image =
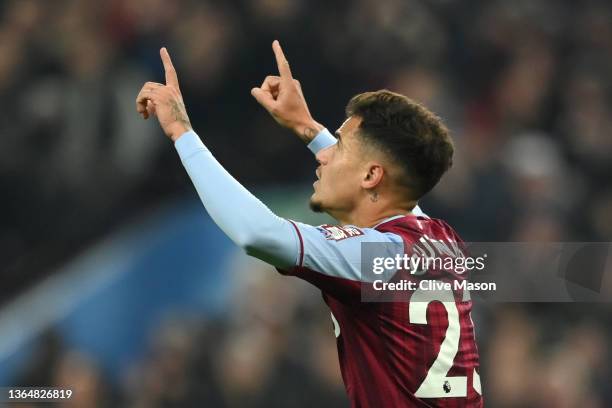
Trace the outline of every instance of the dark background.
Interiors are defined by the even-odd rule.
[[[278,38],[317,120],[333,130],[343,122],[345,102],[355,93],[384,88],[400,92],[428,106],[445,120],[455,138],[456,154],[451,172],[420,204],[429,215],[447,220],[466,241],[610,241],[612,230],[612,92],[612,7],[608,1],[547,1],[365,0],[332,2],[296,0],[207,1],[169,0],[85,1],[3,0],[0,9],[0,217],[0,304],[6,304],[101,239],[161,204],[195,194],[172,146],[153,121],[145,122],[135,113],[134,98],[145,80],[164,80],[158,49],[165,45],[172,55],[192,124],[219,161],[248,188],[308,186],[314,178],[314,160],[298,139],[272,121],[250,96],[250,89],[276,70],[271,41]],[[490,406],[545,407],[610,407],[610,307],[606,304],[543,304],[539,305],[499,305],[482,309],[479,341],[482,345],[485,388]],[[210,359],[191,350],[186,358],[202,362],[183,381],[210,396],[211,406],[312,406],[309,399],[286,400],[296,393],[276,391],[308,389],[322,401],[344,400],[335,368],[314,375],[275,352],[270,379],[243,394],[219,383],[218,370],[206,366]],[[128,406],[188,406],[194,395],[159,391],[159,400],[140,401],[144,393],[107,384],[93,399]],[[312,342],[326,342],[330,364],[336,364],[330,338],[316,330],[302,328]],[[219,322],[197,322],[201,330],[188,341],[206,344],[208,327]],[[322,307],[309,306],[309,313],[326,315]],[[104,376],[98,373],[93,383],[105,384]],[[140,384],[141,390],[162,385]]]

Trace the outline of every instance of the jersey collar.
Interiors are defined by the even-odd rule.
[[[390,221],[405,217],[408,215],[412,215],[412,213],[407,213],[409,214],[404,214],[392,216],[385,219],[380,222],[371,228],[375,228],[381,225]]]

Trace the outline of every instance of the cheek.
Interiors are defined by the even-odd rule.
[[[343,184],[343,180],[345,179],[347,175],[346,168],[341,161],[336,161],[338,162],[333,162],[328,165],[327,172],[327,178],[330,183],[331,187],[336,188]]]
[[[328,187],[334,191],[335,195],[351,195],[353,191],[358,189],[360,184],[359,181],[359,169],[354,167],[353,163],[339,160],[337,162],[331,163],[328,169],[328,180],[329,182]]]

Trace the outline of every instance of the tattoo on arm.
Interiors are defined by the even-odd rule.
[[[305,128],[302,135],[303,139],[305,142],[309,142],[313,140],[318,133],[319,132],[315,129],[310,127],[306,127],[308,128]]]
[[[171,106],[172,112],[174,119],[188,128],[191,129],[191,125],[186,111],[184,103],[171,100]]]

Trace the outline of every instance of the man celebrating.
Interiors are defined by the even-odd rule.
[[[333,136],[311,117],[298,82],[294,79],[279,43],[275,40],[273,47],[280,75],[267,77],[260,87],[252,89],[251,93],[279,124],[294,131],[315,155],[318,164],[311,203],[312,210],[326,212],[339,221],[337,225],[312,226],[278,217],[234,179],[216,160],[192,129],[182,99],[176,72],[166,49],[161,49],[167,84],[146,82],[136,99],[137,110],[145,118],[156,116],[164,132],[173,142],[206,210],[222,230],[247,253],[273,265],[283,274],[297,276],[318,287],[331,310],[343,379],[353,407],[482,407],[478,355],[470,313],[471,303],[468,292],[450,290],[444,297],[418,289],[410,293],[407,301],[365,302],[362,296],[364,287],[371,283],[361,272],[361,243],[392,244],[399,252],[388,256],[410,254],[418,243],[455,246],[462,241],[445,222],[427,217],[417,206],[417,201],[434,187],[452,163],[453,145],[447,130],[438,118],[424,107],[401,95],[384,90],[355,95],[346,106],[347,119]],[[444,281],[460,279],[454,270],[427,270],[412,278]]]

